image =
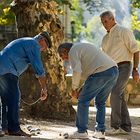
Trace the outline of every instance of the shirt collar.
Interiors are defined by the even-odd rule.
[[[109,30],[111,31],[107,33],[109,33],[113,32],[117,26],[117,24],[116,24]]]

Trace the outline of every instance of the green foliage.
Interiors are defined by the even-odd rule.
[[[132,6],[132,7],[136,8],[140,8],[140,0],[131,0]]]
[[[83,11],[84,11],[81,7],[78,0],[72,0],[72,7],[76,10],[71,10],[71,21],[72,21],[76,24],[74,25],[75,27],[75,33],[77,36],[78,37],[79,33],[80,35],[81,30],[85,29],[84,28],[83,24],[82,26],[83,20]]]
[[[51,0],[54,1],[59,5],[58,9],[60,9],[60,6],[64,5],[68,5],[71,10],[73,9],[72,4],[68,1],[70,0]]]
[[[70,5],[72,4],[68,1],[70,0],[52,0],[54,1],[61,5],[67,4],[65,5]]]
[[[140,23],[138,10],[140,7],[140,0],[132,0],[130,1],[131,3],[131,8],[132,6],[131,13],[131,22],[132,28],[135,32],[135,35],[136,39],[140,40]]]
[[[97,26],[100,24],[97,24],[96,19],[94,22],[94,19],[90,20],[87,24],[87,27],[82,26],[82,23],[83,19],[79,17],[82,17],[83,10],[82,13],[79,8],[82,8],[77,6],[79,6],[79,4],[78,0],[73,0],[72,3],[74,7],[76,10],[74,11],[75,15],[73,13],[72,16],[72,20],[76,21],[76,29],[77,27],[76,32],[78,33],[83,32],[81,33],[86,34],[87,39],[89,40],[94,37],[94,35],[91,31],[91,29],[92,31],[94,26],[91,25],[95,24],[95,26],[99,29],[101,28]],[[134,11],[135,8],[140,8],[140,0],[131,0],[132,7],[131,11],[132,9],[131,21],[132,29],[135,30],[140,31],[140,22],[138,12],[136,12],[138,10],[135,10],[135,12]],[[86,7],[85,8],[91,13],[97,12],[101,10],[99,9],[103,9],[105,5],[104,4],[104,0],[81,0],[79,1],[84,3]],[[140,33],[138,32],[137,31],[136,38],[139,39],[140,37]],[[99,30],[98,32],[100,32]]]
[[[138,18],[138,12],[136,11],[134,11],[131,16],[132,28],[133,30],[137,30],[140,31],[140,20]]]
[[[11,0],[2,0],[4,1],[0,2],[0,25],[9,25],[14,23],[15,21],[15,17],[14,13],[10,11],[10,3],[13,1]]]
[[[3,12],[1,16],[0,14],[0,25],[9,25],[14,23],[15,19],[15,17],[13,13],[11,11],[10,13],[10,8],[6,8],[2,10],[4,11]]]
[[[138,17],[139,15],[137,8],[133,8],[133,10],[131,16],[131,20],[132,30],[134,30],[136,39],[139,40],[140,40],[140,21]]]

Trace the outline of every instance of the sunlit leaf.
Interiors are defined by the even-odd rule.
[[[6,8],[3,9],[4,14],[8,14],[10,10],[10,7]]]

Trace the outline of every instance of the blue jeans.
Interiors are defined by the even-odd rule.
[[[5,113],[1,116],[5,117],[3,119],[2,125],[3,129],[6,129],[6,127],[8,131],[12,132],[16,132],[20,129],[19,118],[19,104],[20,96],[19,83],[18,77],[12,74],[9,73],[1,76],[0,77],[0,94],[2,101],[2,106],[5,107],[5,109],[3,108],[2,114],[3,113]],[[7,107],[7,110],[9,111],[6,111],[6,107]],[[7,116],[7,121],[6,119]],[[9,126],[5,126],[7,125]],[[8,124],[7,123],[8,121]]]
[[[8,130],[8,126],[7,115],[8,107],[7,109],[6,103],[1,95],[1,107],[0,105],[1,110],[0,115],[1,113],[1,122],[2,130],[4,131]]]
[[[85,83],[79,96],[78,101],[78,105],[76,119],[76,125],[78,129],[78,132],[84,133],[83,132],[87,131],[88,125],[88,120],[89,106],[90,102],[94,97],[95,99],[95,105],[97,110],[96,117],[96,122],[95,129],[98,131],[105,131],[105,103],[108,97],[111,90],[115,84],[117,80],[118,76],[118,71],[117,67],[114,67],[102,72],[90,75],[85,82]]]
[[[124,130],[128,132],[132,131],[131,130],[131,122],[127,106],[127,104],[124,98],[124,90],[128,82],[132,67],[132,64],[130,63],[126,63],[128,64],[122,64],[118,66],[119,74],[117,81],[115,85],[112,90],[111,95],[110,102],[111,100],[111,110],[112,108],[111,115],[111,127],[116,128],[114,129],[118,129],[120,127]]]

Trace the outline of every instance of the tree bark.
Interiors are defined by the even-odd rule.
[[[57,6],[57,5],[54,1],[49,2],[46,0],[16,0],[13,4],[11,10],[15,13],[18,32],[18,37],[33,36],[37,34],[42,31],[47,31],[51,34],[51,38],[53,42],[53,48],[49,50],[49,48],[46,53],[43,54],[42,59],[44,63],[44,67],[46,68],[48,82],[47,80],[48,95],[49,93],[47,100],[43,101],[41,101],[31,106],[28,106],[23,103],[22,102],[23,111],[24,115],[26,113],[31,116],[36,118],[40,117],[41,118],[46,118],[66,120],[74,120],[75,116],[75,112],[72,106],[72,105],[69,94],[67,90],[66,79],[64,75],[63,63],[58,55],[57,50],[58,45],[62,42],[64,37],[63,28],[61,22],[58,17]],[[40,94],[40,88],[37,80],[34,75],[34,74],[30,68],[26,73],[21,76],[20,84],[21,86],[22,95],[21,97],[24,101],[29,102],[33,102],[39,98]]]

